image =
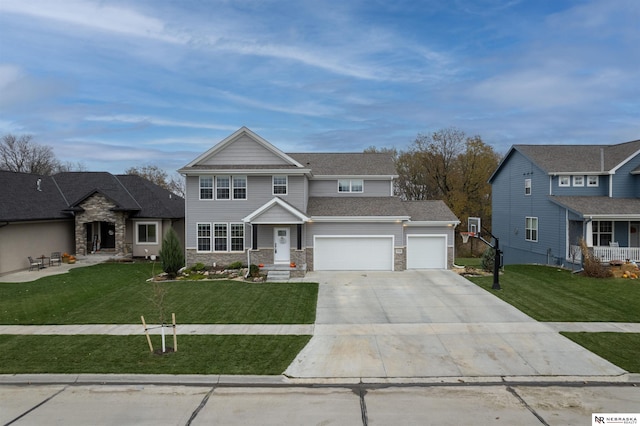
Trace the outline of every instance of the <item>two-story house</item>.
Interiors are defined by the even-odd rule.
[[[225,265],[239,260],[245,264],[282,265],[295,266],[296,271],[319,270],[400,270],[416,268],[446,268],[454,262],[454,230],[459,221],[442,201],[406,202],[394,195],[394,180],[397,176],[392,155],[377,153],[306,153],[286,154],[245,126],[235,132],[179,170],[186,178],[186,256],[188,264],[198,263]]]
[[[594,250],[594,254],[604,261],[617,260],[640,260],[640,140],[612,145],[513,145],[491,177],[492,191],[492,232],[499,238],[505,264],[527,263],[560,264],[580,261],[581,257],[578,245],[581,238]]]

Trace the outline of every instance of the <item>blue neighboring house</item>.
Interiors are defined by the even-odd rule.
[[[513,145],[488,181],[492,184],[492,231],[499,241],[504,254],[504,264],[538,263],[560,265],[580,261],[579,240],[583,237],[588,246],[593,248],[594,254],[604,261],[629,259],[640,261],[640,140],[610,145]]]

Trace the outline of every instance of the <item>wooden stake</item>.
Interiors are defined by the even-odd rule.
[[[174,352],[177,352],[177,343],[176,324],[176,320],[175,313],[172,313],[173,331],[174,348]]]
[[[153,352],[153,348],[152,344],[148,331],[143,315],[141,318],[145,333],[148,343],[150,350],[150,352]]]

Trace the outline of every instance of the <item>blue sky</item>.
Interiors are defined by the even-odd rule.
[[[350,0],[240,1],[82,0],[0,0],[0,134],[32,134],[36,142],[52,146],[59,160],[83,163],[89,169],[122,173],[127,167],[153,164],[174,172],[244,124],[286,152],[329,151],[360,151],[370,146],[404,149],[420,134],[452,126],[478,136],[502,154],[513,144],[614,143],[640,139],[640,1],[634,0],[445,0]]]

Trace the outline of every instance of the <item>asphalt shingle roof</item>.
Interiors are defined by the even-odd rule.
[[[404,201],[403,204],[412,221],[457,221],[458,219],[445,203],[441,200],[426,200],[422,201]]]
[[[526,156],[548,173],[603,172],[613,169],[636,152],[640,151],[640,140],[612,145],[514,145],[514,148]]]
[[[121,175],[115,176],[106,172],[66,172],[51,176],[43,176],[31,174],[0,171],[0,221],[21,221],[44,220],[72,218],[71,211],[88,197],[97,192],[103,194],[116,204],[118,210],[127,210],[139,217],[156,218],[184,218],[184,199],[138,176]],[[37,179],[41,179],[40,191],[37,190]]]
[[[391,155],[382,153],[289,153],[288,155],[304,166],[309,167],[314,175],[343,176],[362,176],[381,175],[388,176],[397,174],[393,158]]]
[[[601,197],[579,196],[550,196],[549,200],[584,216],[597,215],[634,215],[640,218],[640,198],[619,198]]]

